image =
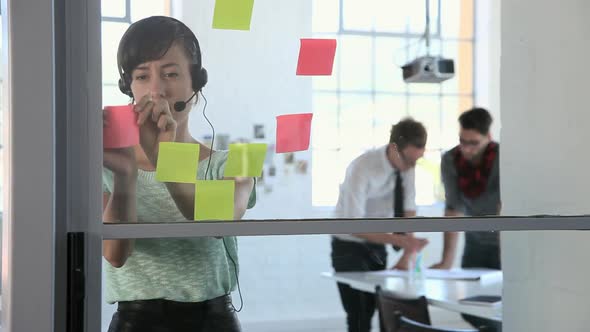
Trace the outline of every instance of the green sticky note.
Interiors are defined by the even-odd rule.
[[[169,142],[161,142],[159,146],[159,150],[156,171],[156,180],[162,182],[191,183],[196,183],[197,177],[197,171],[199,159],[199,148],[201,147],[197,144]]]
[[[261,177],[263,165],[265,159],[267,148],[267,144],[259,143],[252,144],[229,144],[229,154],[224,173],[224,177]]]
[[[213,22],[213,28],[217,29],[240,30],[250,30],[250,25],[254,0],[216,0]]]
[[[200,180],[196,182],[195,189],[195,199],[194,220],[234,220],[234,196],[235,186],[233,180]]]

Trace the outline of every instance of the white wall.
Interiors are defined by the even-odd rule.
[[[582,148],[590,138],[588,127],[590,115],[587,109],[589,67],[585,65],[590,49],[590,24],[586,16],[590,9],[590,2],[581,0],[547,1],[522,0],[503,2],[501,12],[502,17],[501,102],[503,124],[501,160],[503,208],[506,215],[557,214],[587,214],[590,180],[587,174],[587,166],[590,162],[590,155]],[[587,254],[590,250],[590,235],[586,232],[545,232],[502,233],[502,256],[504,271],[504,331],[588,331],[590,324],[590,287],[588,283],[590,268],[587,262]]]
[[[174,8],[174,14],[186,23],[195,33],[199,39],[203,55],[203,63],[209,74],[209,82],[203,91],[208,100],[207,113],[215,128],[217,134],[230,134],[230,141],[241,139],[253,140],[253,124],[265,125],[266,138],[263,142],[273,144],[276,130],[275,116],[284,114],[312,112],[312,89],[310,77],[299,77],[295,75],[299,49],[299,39],[311,36],[311,1],[271,0],[257,0],[254,7],[250,31],[216,30],[211,28],[214,6],[214,1],[183,1]],[[313,214],[311,207],[311,176],[307,175],[285,174],[278,174],[271,194],[260,197],[258,207],[247,214],[245,218],[261,219],[270,218],[310,218]],[[193,109],[190,125],[191,134],[199,138],[212,133],[201,114],[203,101]],[[296,152],[296,159],[310,160],[310,151]],[[283,155],[273,155],[274,162],[282,171]],[[286,198],[294,204],[283,204]],[[280,210],[271,207],[281,206]]]
[[[203,62],[209,73],[209,82],[203,92],[209,100],[208,113],[218,132],[231,133],[232,138],[253,138],[252,123],[264,123],[267,128],[267,135],[274,137],[274,116],[282,114],[310,112],[311,108],[311,77],[295,77],[295,72],[299,48],[299,38],[309,37],[311,33],[311,1],[269,0],[257,0],[254,7],[250,31],[217,30],[211,29],[214,1],[184,1],[180,17],[195,33],[199,39],[203,53]],[[192,116],[191,128],[194,134],[199,137],[210,131],[200,116]]]
[[[476,93],[475,98],[475,104],[488,109],[495,120],[490,132],[495,140],[500,140],[501,122],[500,99],[500,60],[501,48],[500,35],[501,31],[500,26],[500,1],[475,1],[475,13],[476,21],[475,36],[476,40],[475,45],[475,89]]]

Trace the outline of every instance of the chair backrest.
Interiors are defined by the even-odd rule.
[[[426,299],[424,296],[412,299],[402,298],[398,297],[392,292],[377,287],[376,292],[377,302],[381,331],[386,332],[397,332],[398,328],[395,313],[398,312],[405,317],[412,319],[412,320],[429,326],[431,322],[428,310],[428,304]]]
[[[428,325],[420,323],[405,317],[399,312],[396,312],[395,316],[397,321],[398,330],[395,332],[480,332],[484,330],[464,329],[456,329],[438,328]]]

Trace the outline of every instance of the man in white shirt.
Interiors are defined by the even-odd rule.
[[[415,194],[415,165],[417,160],[423,156],[427,138],[426,130],[422,124],[407,117],[392,127],[389,144],[377,149],[371,150],[358,157],[348,166],[344,182],[341,184],[339,197],[335,212],[335,218],[375,218],[412,217],[416,215]],[[336,272],[385,270],[387,259],[385,245],[389,244],[405,250],[395,267],[406,269],[413,254],[420,250],[427,244],[427,240],[416,238],[409,234],[376,233],[370,234],[334,235],[332,242],[332,263]],[[371,319],[375,310],[375,302],[373,294],[356,290],[342,283],[337,283],[343,306],[347,314],[348,332],[369,332],[371,328]]]

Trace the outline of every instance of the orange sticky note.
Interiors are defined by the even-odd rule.
[[[321,75],[328,76],[332,74],[334,60],[337,43],[335,39],[301,39],[300,49],[296,75]]]
[[[276,139],[276,152],[279,153],[291,152],[307,150],[309,147],[310,139],[311,123],[313,115],[312,113],[305,113],[303,114],[294,114],[277,116]]]
[[[197,180],[195,187],[195,197],[194,220],[234,220],[234,197],[235,185],[233,180]]]
[[[106,120],[106,124],[103,128],[103,148],[121,148],[134,146],[139,144],[139,127],[137,123],[137,115],[133,110],[133,105],[124,105],[120,106],[105,106]]]

